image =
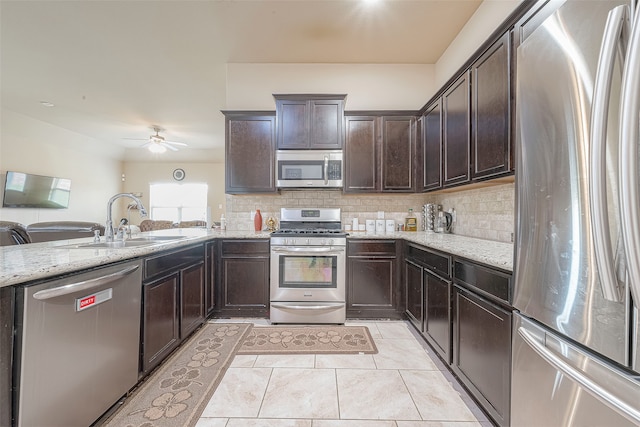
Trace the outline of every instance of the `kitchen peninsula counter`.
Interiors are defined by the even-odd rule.
[[[512,272],[513,268],[513,244],[470,237],[452,234],[446,234],[431,232],[420,231],[416,232],[398,232],[381,234],[362,232],[350,233],[348,237],[356,239],[401,239],[427,247],[478,262],[493,267]]]
[[[94,238],[86,238],[0,247],[0,287],[22,284],[89,269],[145,256],[164,251],[178,248],[219,238],[232,238],[236,239],[261,238],[268,239],[270,236],[268,232],[257,233],[252,231],[219,231],[195,228],[181,228],[147,232],[134,235],[134,238],[150,236],[185,236],[184,240],[162,241],[152,245],[123,248],[63,248],[62,246],[91,243]],[[100,241],[105,241],[103,236]]]

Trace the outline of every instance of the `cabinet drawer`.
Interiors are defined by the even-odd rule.
[[[191,247],[170,252],[147,258],[144,261],[144,267],[143,280],[147,280],[161,275],[167,272],[172,272],[179,269],[180,267],[204,261],[204,244]]]
[[[504,273],[478,265],[457,260],[454,263],[454,277],[456,282],[460,284],[464,284],[481,291],[494,297],[509,305],[511,302],[511,275]]]
[[[412,244],[408,244],[406,252],[406,258],[423,265],[430,270],[434,271],[446,277],[450,277],[450,267],[451,257],[447,255],[439,254]]]
[[[269,255],[270,244],[268,239],[253,240],[239,239],[234,240],[224,240],[221,242],[222,248],[222,257],[244,255]]]
[[[348,242],[348,256],[389,256],[396,257],[396,240],[349,240]]]

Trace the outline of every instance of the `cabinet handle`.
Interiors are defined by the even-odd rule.
[[[113,282],[136,271],[139,267],[139,265],[133,265],[117,272],[93,279],[87,280],[40,291],[37,292],[32,296],[36,299],[41,300],[45,300],[73,293],[90,289]]]

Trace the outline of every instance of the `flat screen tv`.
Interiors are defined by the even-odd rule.
[[[6,175],[3,202],[3,207],[26,208],[46,208],[59,209],[68,208],[69,203],[71,183],[69,179],[36,175],[18,172],[8,171]]]

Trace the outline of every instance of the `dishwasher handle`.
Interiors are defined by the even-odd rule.
[[[33,297],[38,300],[45,300],[93,288],[116,281],[136,271],[141,266],[137,265],[134,265],[113,273],[93,279],[78,282],[36,292]]]

